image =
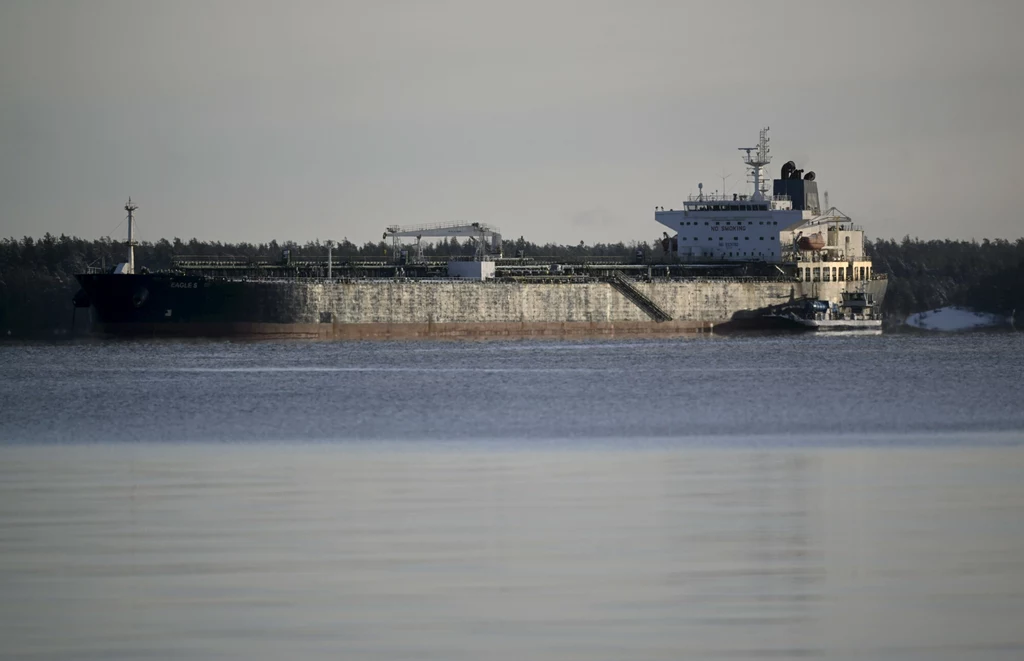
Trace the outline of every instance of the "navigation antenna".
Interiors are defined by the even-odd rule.
[[[770,127],[765,127],[760,131],[759,142],[756,147],[746,147],[737,149],[747,152],[744,161],[750,168],[750,183],[754,183],[754,193],[751,199],[763,200],[767,192],[767,181],[762,182],[761,169],[771,161],[768,133]]]
[[[138,209],[138,205],[132,203],[130,196],[124,208],[128,214],[127,218],[128,222],[128,248],[129,246],[128,263],[126,273],[131,274],[135,274],[135,263],[134,248],[137,244],[134,237],[134,231],[135,227],[134,220],[134,211]]]

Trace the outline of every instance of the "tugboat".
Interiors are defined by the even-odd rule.
[[[823,300],[806,298],[757,310],[737,313],[730,321],[714,329],[719,332],[742,331],[815,331],[819,332],[838,331],[849,331],[867,334],[881,334],[882,320],[872,294],[863,292],[842,292],[841,303],[836,304]]]

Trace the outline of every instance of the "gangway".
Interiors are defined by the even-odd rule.
[[[622,271],[616,270],[611,272],[608,280],[609,284],[636,305],[657,322],[671,321],[672,317],[651,299],[638,289]]]
[[[387,227],[383,236],[384,240],[392,239],[394,251],[397,257],[400,245],[400,238],[413,236],[416,240],[416,261],[422,262],[423,258],[421,241],[423,237],[468,237],[474,241],[476,249],[475,257],[479,262],[491,256],[501,256],[502,239],[499,228],[479,222],[466,223],[458,222],[448,223],[431,224],[408,226],[399,226],[395,225]]]

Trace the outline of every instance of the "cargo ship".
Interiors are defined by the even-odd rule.
[[[110,271],[77,274],[81,287],[73,303],[88,309],[94,333],[113,335],[344,339],[435,337],[477,337],[666,335],[707,332],[745,324],[775,306],[798,306],[810,301],[835,309],[852,295],[869,297],[875,307],[881,304],[887,284],[884,275],[875,274],[864,250],[864,230],[834,207],[821,209],[815,173],[801,171],[792,160],[783,165],[769,192],[765,169],[771,160],[767,127],[754,147],[742,148],[752,190],[743,194],[697,193],[668,208],[656,207],[653,220],[665,227],[659,255],[640,254],[631,262],[540,260],[522,255],[503,256],[500,230],[481,222],[388,227],[383,234],[394,246],[387,261],[350,261],[329,254],[317,259],[293,259],[287,251],[277,260],[175,258],[172,268],[153,272],[135,266],[135,205],[129,198],[127,260]],[[422,255],[423,238],[469,237],[477,248],[472,259],[429,260]],[[854,320],[858,311],[845,307]]]

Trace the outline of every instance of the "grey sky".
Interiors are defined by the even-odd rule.
[[[550,2],[265,2],[261,0],[74,2],[4,0],[0,13],[0,236],[69,233],[89,238],[112,233],[128,194],[140,203],[139,235],[225,240],[324,239],[378,240],[386,224],[476,220],[498,224],[506,236],[563,242],[653,239],[661,230],[652,218],[654,205],[674,206],[701,181],[710,189],[742,190],[747,188],[737,147],[755,144],[760,126],[772,126],[773,176],[786,159],[815,171],[831,202],[863,224],[871,236],[941,238],[1024,236],[1024,216],[1015,205],[1024,153],[1024,2],[927,0],[884,2]]]

